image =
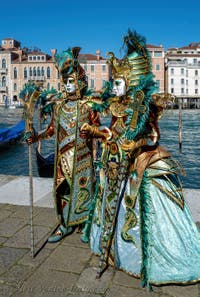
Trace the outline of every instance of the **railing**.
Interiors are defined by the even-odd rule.
[[[27,80],[32,81],[44,81],[45,80],[45,76],[29,76],[28,75]]]
[[[7,87],[5,86],[0,86],[0,92],[7,92]]]
[[[0,74],[7,74],[7,68],[0,68]]]

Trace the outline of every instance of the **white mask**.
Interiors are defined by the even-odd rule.
[[[113,87],[112,91],[115,95],[119,97],[125,95],[126,93],[126,87],[125,80],[122,78],[116,78],[113,82]]]
[[[75,93],[76,90],[75,81],[73,77],[68,77],[64,85],[65,87],[66,92],[70,94],[71,94]]]

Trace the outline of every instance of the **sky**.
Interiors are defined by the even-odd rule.
[[[35,0],[31,1],[19,0],[2,0],[0,7],[1,11],[0,20],[0,40],[7,38],[13,38],[21,42],[22,47],[37,48],[46,53],[51,54],[51,49],[55,48],[59,53],[69,47],[77,46],[81,46],[81,53],[85,53],[96,54],[96,50],[101,50],[101,56],[106,57],[107,51],[113,51],[118,58],[122,57],[124,53],[122,49],[123,41],[123,36],[127,33],[128,29],[135,30],[140,34],[145,37],[148,44],[157,45],[162,44],[165,50],[171,47],[181,47],[187,45],[192,42],[200,42],[200,0],[185,1],[171,0],[164,1],[160,0],[149,1],[145,0],[120,0],[116,1],[112,0],[100,0],[96,1],[86,0]]]

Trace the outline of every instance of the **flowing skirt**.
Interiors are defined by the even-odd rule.
[[[122,184],[121,188],[126,187],[125,192],[120,203],[116,224],[113,229],[113,238],[111,247],[109,251],[109,263],[133,276],[141,278],[143,286],[167,284],[171,283],[180,284],[194,283],[200,280],[200,234],[196,225],[193,221],[191,213],[182,196],[181,186],[176,172],[166,172],[166,165],[165,160],[161,160],[151,168],[146,169],[139,189],[137,195],[134,207],[127,207],[127,197],[131,197],[131,182]],[[93,252],[100,255],[102,251],[102,237],[104,220],[106,220],[108,203],[104,194],[98,198],[92,224],[90,239],[90,245]],[[106,183],[105,175],[102,183],[103,193],[105,193]]]

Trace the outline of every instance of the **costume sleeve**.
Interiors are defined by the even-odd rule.
[[[38,140],[42,140],[47,139],[53,136],[54,134],[54,118],[52,118],[51,122],[47,128],[39,133],[38,134]]]

